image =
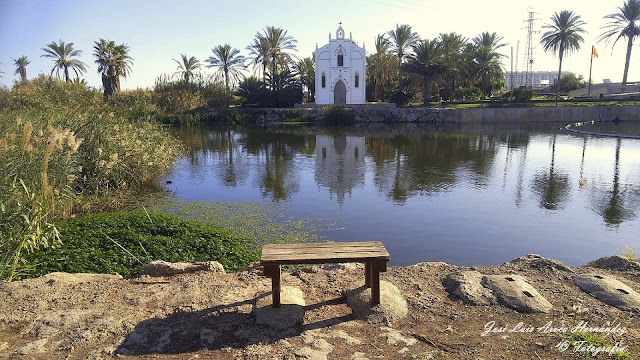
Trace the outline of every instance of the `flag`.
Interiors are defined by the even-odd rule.
[[[598,53],[595,47],[596,46],[592,46],[592,56],[598,58]]]

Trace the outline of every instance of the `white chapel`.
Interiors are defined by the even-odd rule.
[[[366,100],[365,84],[366,80],[366,52],[364,47],[359,47],[352,39],[350,34],[349,38],[345,38],[345,34],[340,22],[334,40],[329,33],[329,43],[315,50],[313,54],[315,61],[315,94],[316,104],[364,104]]]

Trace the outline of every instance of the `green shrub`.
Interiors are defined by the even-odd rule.
[[[13,179],[22,179],[28,189],[46,204],[47,208],[58,216],[69,216],[78,201],[78,196],[102,196],[109,199],[140,188],[172,165],[180,150],[178,141],[171,136],[166,129],[152,123],[155,106],[150,102],[150,93],[143,91],[127,92],[116,95],[109,102],[104,102],[100,93],[78,83],[65,83],[49,77],[40,77],[32,81],[18,84],[7,94],[8,109],[0,113],[0,128],[4,129],[0,137],[0,180],[8,183]]]
[[[322,108],[320,112],[320,121],[325,124],[330,125],[342,125],[353,124],[355,121],[355,117],[354,112],[352,109],[337,105],[330,105]]]
[[[452,95],[454,99],[459,100],[463,100],[467,101],[474,100],[479,100],[482,95],[482,93],[480,89],[476,87],[460,87],[456,89],[455,89]]]
[[[35,267],[29,276],[39,276],[53,271],[100,273],[118,273],[124,276],[131,276],[137,274],[142,264],[157,260],[179,262],[218,261],[229,271],[236,271],[259,258],[258,252],[255,246],[245,240],[210,225],[159,213],[131,212],[115,212],[85,216],[56,223],[62,240],[62,245],[49,251],[36,251],[26,256],[27,260]]]
[[[29,268],[24,256],[38,249],[45,248],[59,244],[59,234],[55,226],[49,222],[49,215],[45,205],[33,192],[28,189],[22,180],[14,179],[9,183],[6,178],[0,178],[0,229],[0,280],[12,281],[14,277],[27,275]]]
[[[533,90],[524,88],[518,88],[514,89],[513,94],[514,99],[522,101],[525,100],[531,100],[533,96]]]
[[[389,101],[396,104],[398,106],[403,106],[407,104],[415,97],[415,93],[406,89],[405,90],[397,89],[396,89],[389,94]]]

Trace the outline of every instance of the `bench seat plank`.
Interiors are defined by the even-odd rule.
[[[390,260],[390,255],[380,242],[346,242],[344,243],[283,244],[271,244],[263,246],[261,264],[265,265],[286,264],[311,263],[342,262],[364,262],[372,260]]]

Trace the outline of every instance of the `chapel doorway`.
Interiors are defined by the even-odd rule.
[[[334,89],[334,104],[346,104],[346,88],[345,84],[341,81],[338,81],[335,86]]]

